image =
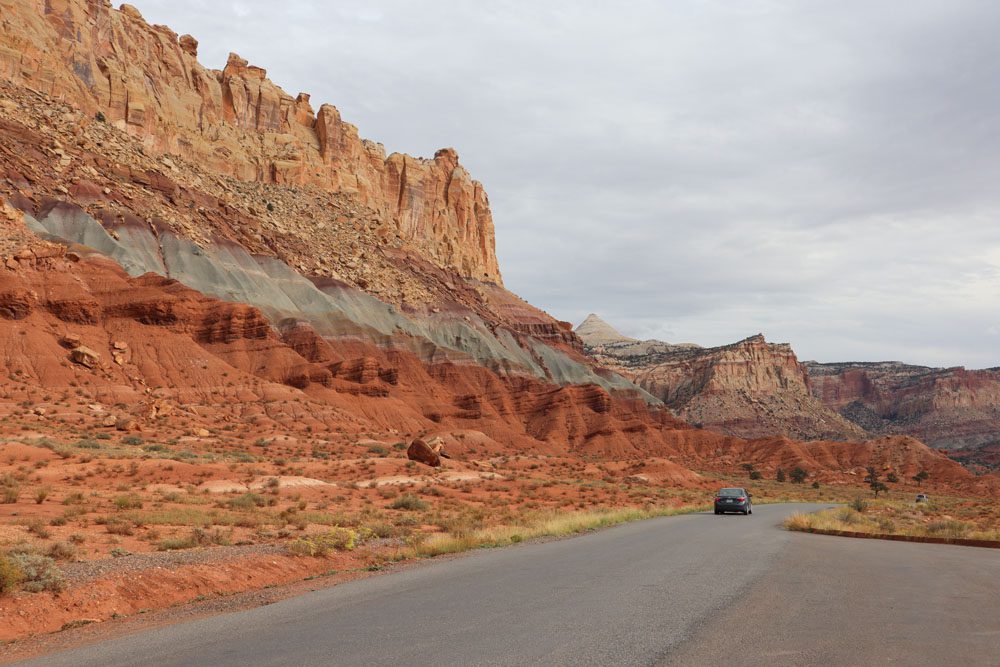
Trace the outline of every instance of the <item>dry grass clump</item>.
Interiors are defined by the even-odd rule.
[[[0,558],[0,595],[6,594],[12,592],[25,578],[25,573],[17,561],[12,557],[8,555],[2,555]]]
[[[232,531],[224,531],[217,529],[211,531],[196,527],[188,535],[181,537],[172,537],[162,540],[158,546],[160,550],[179,550],[193,548],[201,546],[228,546],[232,544]]]
[[[14,476],[9,474],[5,474],[0,479],[0,502],[7,504],[13,504],[18,502],[21,490],[20,484]]]
[[[540,537],[569,535],[637,520],[705,510],[703,506],[682,507],[605,509],[573,512],[549,511],[526,515],[512,522],[482,527],[472,530],[465,529],[459,525],[452,524],[450,532],[433,534],[425,538],[413,547],[414,555],[426,557],[449,553],[454,553],[480,547],[496,547],[509,545]]]
[[[292,554],[302,556],[327,556],[336,551],[348,551],[354,549],[358,540],[358,534],[353,530],[338,527],[324,533],[296,539],[288,545],[288,549]]]
[[[915,506],[902,501],[878,501],[865,504],[865,511],[861,512],[853,507],[842,507],[809,514],[794,514],[784,521],[784,527],[789,530],[808,532],[815,531],[849,531],[867,533],[874,535],[892,535],[922,537],[962,538],[993,541],[1000,541],[1000,532],[989,518],[983,521],[957,519],[945,513],[941,507],[923,503]]]

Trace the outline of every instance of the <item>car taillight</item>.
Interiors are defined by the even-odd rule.
[[[722,502],[723,500],[724,499],[720,497],[716,497],[715,500],[717,502]]]
[[[744,497],[740,497],[736,499],[738,503],[739,502],[743,502],[747,499]]]

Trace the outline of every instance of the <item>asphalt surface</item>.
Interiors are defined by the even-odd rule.
[[[790,533],[777,527],[786,515],[824,505],[757,506],[752,516],[698,514],[638,522],[570,539],[491,550],[336,586],[264,607],[162,628],[23,663],[54,666],[281,665],[742,665],[1000,665],[1000,550],[863,540]]]

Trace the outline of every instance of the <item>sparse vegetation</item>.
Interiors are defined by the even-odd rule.
[[[979,513],[969,513],[968,518],[958,519],[946,513],[943,509],[922,504],[918,505],[898,500],[867,501],[859,497],[849,506],[808,514],[796,514],[785,521],[785,527],[790,530],[806,531],[850,531],[882,535],[923,537],[962,538],[1000,542],[1000,531],[994,517],[984,517]],[[966,511],[964,505],[953,504],[949,512]]]
[[[357,544],[358,536],[355,531],[345,528],[335,528],[322,534],[299,538],[290,543],[288,547],[290,553],[302,556],[327,556],[336,551],[348,551],[354,549]]]
[[[413,494],[404,494],[392,502],[389,506],[392,509],[412,511],[422,511],[428,509],[428,504]]]

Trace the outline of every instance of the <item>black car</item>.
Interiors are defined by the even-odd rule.
[[[729,512],[737,512],[747,515],[752,514],[752,503],[751,499],[752,495],[744,488],[723,488],[718,491],[714,500],[714,513],[717,515]]]

